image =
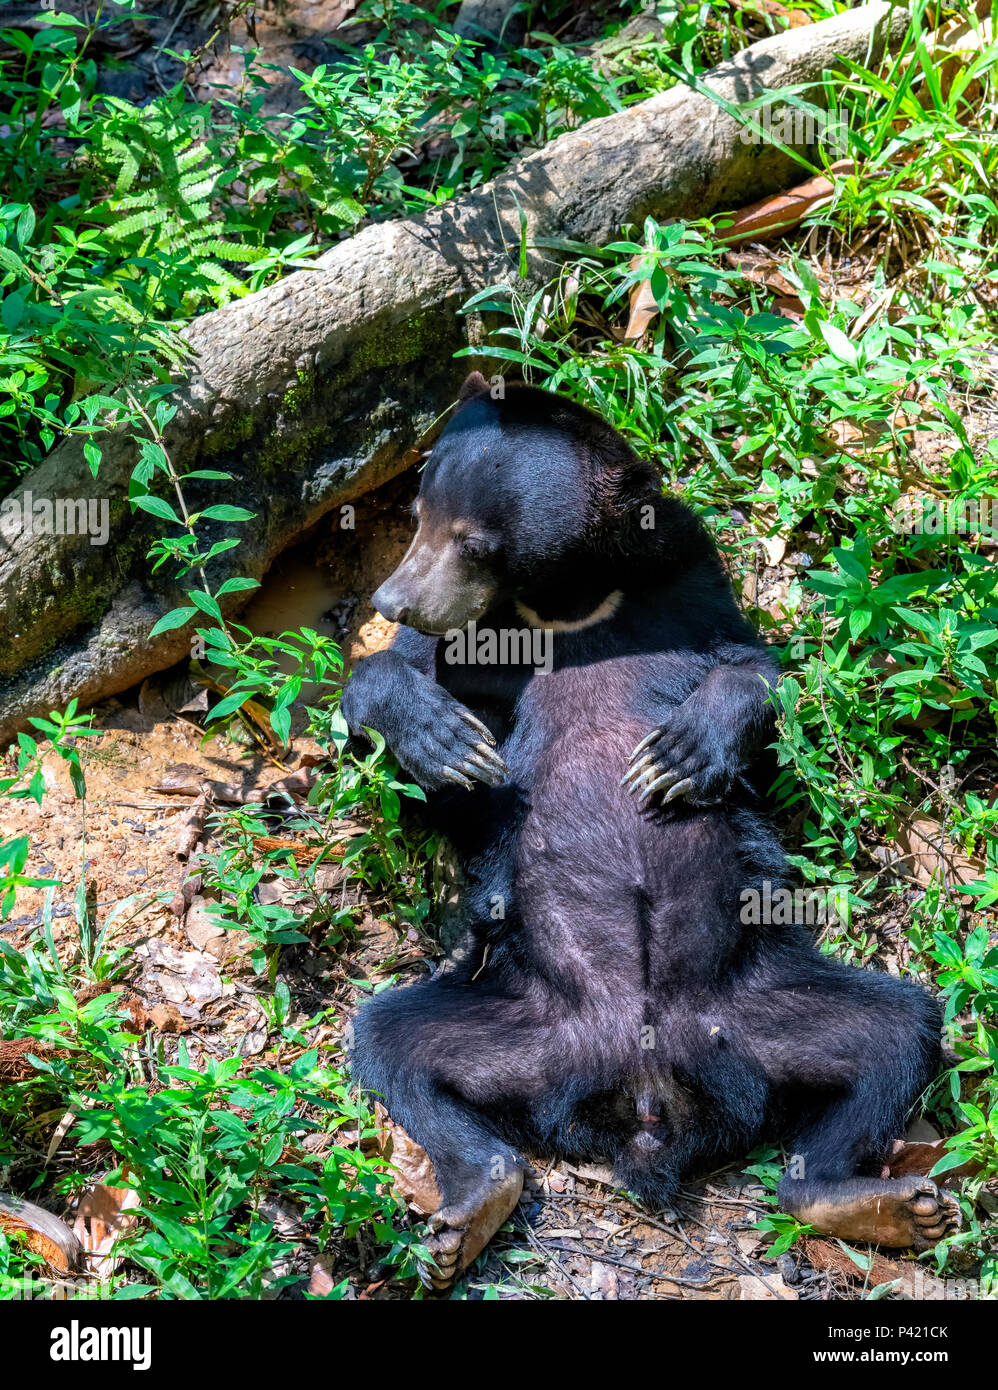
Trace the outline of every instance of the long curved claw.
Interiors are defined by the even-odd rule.
[[[686,778],[676,783],[662,798],[662,805],[667,804],[678,797],[687,795],[693,788],[693,782],[691,778]]]
[[[481,742],[475,745],[475,750],[466,755],[469,761],[476,764],[483,769],[487,768],[503,778],[508,772],[508,768],[500,755],[487,745]]]
[[[621,780],[621,786],[631,783],[629,790],[633,790],[644,774],[656,768],[656,761],[651,754],[646,754],[639,762],[631,765]]]
[[[675,782],[678,778],[678,774],[670,770],[660,776],[642,791],[639,799],[642,803],[653,794],[657,790],[666,784]]]
[[[459,771],[473,778],[477,778],[492,786],[499,785],[504,779],[506,771],[476,755],[471,755],[459,765]]]
[[[490,730],[479,720],[466,709],[462,708],[459,711],[460,715],[477,731],[488,744],[494,747],[496,741]]]
[[[650,779],[654,779],[660,775],[661,770],[657,763],[651,762],[644,769],[639,776],[635,778],[627,788],[628,793],[632,795],[642,789],[641,795],[645,795],[641,785],[645,783]]]
[[[441,770],[440,776],[446,781],[452,782],[470,791],[474,789],[474,784],[468,777],[446,764]]]
[[[475,747],[475,752],[484,758],[492,761],[504,774],[508,772],[508,768],[503,759],[495,750],[491,745],[480,741]]]
[[[629,761],[633,763],[636,757],[657,740],[661,733],[661,729],[656,727],[639,743],[630,756]]]

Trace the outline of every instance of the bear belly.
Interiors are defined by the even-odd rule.
[[[626,1009],[626,1030],[633,1036],[634,1023],[679,998],[697,995],[736,969],[744,927],[739,918],[739,896],[745,877],[741,834],[724,807],[698,808],[682,803],[664,810],[644,809],[620,785],[621,767],[644,731],[630,720],[553,742],[529,771],[529,788],[514,853],[513,892],[520,929],[528,936],[531,955],[577,998],[590,1000],[602,1023],[608,1006]],[[711,864],[711,877],[704,879],[703,865]],[[598,740],[598,755],[587,743]]]

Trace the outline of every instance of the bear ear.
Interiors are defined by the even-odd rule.
[[[483,391],[489,389],[489,383],[480,371],[476,371],[470,373],[460,388],[458,398],[460,402],[467,400]]]

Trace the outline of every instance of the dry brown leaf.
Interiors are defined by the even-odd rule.
[[[77,1205],[73,1231],[86,1255],[89,1271],[102,1281],[108,1280],[122,1262],[122,1256],[114,1254],[114,1248],[121,1235],[133,1228],[137,1220],[135,1210],[140,1204],[140,1195],[133,1189],[97,1183],[82,1193]]]
[[[246,1031],[242,1036],[237,1047],[238,1054],[245,1058],[256,1056],[263,1052],[266,1047],[269,1036],[269,1029],[265,1024]]]
[[[629,296],[629,319],[622,335],[625,342],[632,342],[640,339],[659,312],[659,307],[652,293],[649,280],[643,280],[634,285]],[[640,258],[636,257],[631,260],[631,269],[635,268]]]
[[[146,786],[151,793],[196,798],[208,792],[218,802],[242,804],[251,797],[251,793],[239,783],[226,783],[210,777],[205,769],[189,763],[176,763],[167,767],[159,781]]]
[[[314,1297],[321,1298],[328,1297],[335,1286],[336,1282],[333,1276],[334,1257],[330,1255],[320,1255],[312,1266],[308,1289],[308,1293]]]
[[[565,1161],[561,1165],[568,1173],[585,1181],[613,1185],[613,1173],[612,1166],[608,1164],[582,1163],[573,1163]]]
[[[898,1141],[888,1160],[886,1176],[893,1178],[915,1175],[928,1176],[935,1165],[948,1152],[944,1138],[929,1142]],[[981,1171],[981,1163],[968,1162],[940,1174],[935,1180],[941,1185],[957,1185],[962,1179],[975,1176]]]
[[[162,998],[176,1005],[193,1005],[199,1008],[222,997],[222,984],[218,972],[218,962],[214,956],[197,951],[183,951],[161,940],[154,938],[138,947],[137,954],[148,956],[151,968],[145,980],[145,988],[149,995]]]
[[[72,1106],[63,1113],[54,1129],[46,1150],[45,1160],[47,1164],[51,1162],[54,1156],[60,1147],[64,1138],[76,1120],[78,1113],[76,1107]]]
[[[590,1285],[595,1299],[605,1301],[616,1301],[619,1296],[619,1275],[616,1269],[599,1261],[595,1260],[591,1262],[590,1273]]]
[[[432,1162],[424,1149],[393,1121],[380,1103],[375,1104],[375,1119],[382,1133],[381,1154],[394,1166],[393,1181],[408,1206],[420,1215],[429,1215],[440,1207],[442,1200]]]
[[[210,780],[207,771],[202,767],[188,763],[175,763],[167,766],[158,782],[148,785],[148,790],[154,793],[184,795],[196,797]]]
[[[250,786],[220,781],[209,777],[205,769],[185,762],[169,766],[160,781],[147,785],[150,792],[196,798],[206,794],[215,801],[230,804],[242,804],[265,802],[270,798],[280,798],[290,803],[307,796],[317,777],[313,763],[283,777],[267,782],[259,778]]]
[[[142,1003],[135,995],[129,992],[124,984],[95,981],[86,984],[76,991],[74,997],[78,1005],[82,1005],[105,994],[112,993],[121,995],[120,1003],[127,1009],[136,1032],[144,1032],[148,1022],[148,1016]]]
[[[779,534],[760,538],[760,543],[764,551],[767,565],[773,568],[782,561],[787,549],[787,539]]]
[[[968,856],[944,834],[942,825],[937,820],[923,816],[914,815],[902,821],[895,832],[895,840],[902,856],[896,866],[899,872],[916,880],[920,886],[927,887],[942,875],[949,886],[973,883],[984,875],[986,865],[980,858]]]
[[[202,952],[208,949],[211,941],[225,934],[226,929],[219,920],[217,915],[208,909],[219,904],[198,894],[193,899],[186,915],[184,926],[187,937],[196,950]]]
[[[803,302],[796,296],[777,296],[771,303],[770,308],[772,312],[797,322],[802,322],[806,312]]]
[[[149,1022],[161,1033],[172,1034],[180,1034],[188,1031],[189,1025],[183,1018],[175,1006],[168,1003],[160,1003],[148,1011]]]
[[[732,244],[745,240],[757,240],[793,228],[811,211],[830,199],[834,191],[834,182],[822,175],[792,188],[783,194],[765,198],[734,213],[731,225],[718,231],[717,240],[723,244]],[[830,174],[843,176],[854,172],[855,166],[851,160],[840,160],[830,166]]]
[[[219,999],[222,995],[222,984],[214,960],[210,965],[206,964],[196,966],[186,974],[185,979],[190,1001],[199,1007]]]
[[[276,1234],[284,1240],[305,1235],[305,1227],[301,1210],[290,1199],[265,1195],[260,1200],[257,1207],[258,1215],[271,1223]]]
[[[734,1234],[735,1243],[740,1253],[747,1257],[753,1257],[764,1243],[760,1234],[755,1230],[739,1231]]]
[[[279,797],[290,803],[306,798],[317,779],[317,774],[312,767],[303,767],[296,771],[253,790],[253,796],[265,801],[271,798]]]
[[[271,727],[269,711],[256,700],[248,699],[240,707],[238,713],[249,723],[254,724],[270,744],[273,750],[278,751],[282,746]],[[224,697],[231,693],[231,687],[219,682],[196,660],[191,660],[189,671],[191,679],[210,690]]]
[[[778,261],[759,247],[744,246],[738,252],[726,252],[724,258],[728,264],[739,271],[746,279],[771,291],[774,296],[770,305],[771,311],[798,321],[803,319],[805,308],[794,287],[782,272]]]
[[[175,848],[175,855],[183,860],[188,858],[205,832],[205,825],[213,804],[213,799],[209,791],[201,791],[183,817]]]
[[[759,246],[745,245],[736,250],[724,252],[724,261],[752,282],[770,289],[776,294],[788,296],[796,296],[796,289],[783,273],[782,267],[783,263],[772,253]]]
[[[787,1285],[779,1274],[767,1274],[765,1280],[755,1275],[738,1275],[739,1300],[766,1301],[794,1301],[799,1298],[796,1290]]]

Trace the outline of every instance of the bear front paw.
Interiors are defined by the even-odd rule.
[[[693,804],[705,805],[720,802],[730,789],[741,768],[740,760],[707,725],[696,709],[681,704],[637,746],[631,755],[628,768],[620,783],[631,794],[636,794],[642,810],[657,796],[662,806],[684,796]]]
[[[495,748],[495,740],[488,728],[467,709],[438,686],[425,705],[418,722],[411,716],[399,746],[394,749],[401,763],[424,788],[437,789],[449,783],[471,790],[476,780],[495,787],[505,779],[508,769]]]

